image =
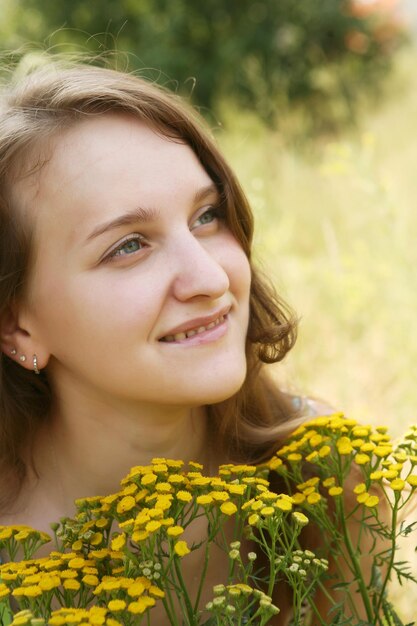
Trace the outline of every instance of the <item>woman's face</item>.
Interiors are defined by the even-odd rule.
[[[62,389],[70,384],[83,394],[92,394],[100,399],[189,406],[216,402],[231,396],[243,383],[246,371],[245,345],[249,310],[250,269],[245,253],[226,226],[215,186],[189,146],[164,139],[134,117],[116,114],[107,114],[81,122],[54,140],[51,158],[38,175],[36,186],[21,181],[21,196],[28,219],[34,221],[36,258],[31,277],[25,317],[42,368],[49,357],[48,371],[55,386]]]

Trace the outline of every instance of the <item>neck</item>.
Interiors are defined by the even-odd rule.
[[[194,460],[203,463],[207,472],[212,471],[205,412],[204,408],[193,409],[181,407],[117,407],[101,406],[94,411],[78,409],[77,413],[53,412],[50,420],[39,437],[35,461],[41,478],[65,514],[72,510],[73,501],[78,497],[110,494],[118,490],[120,481],[134,465],[148,465],[154,457],[181,459],[185,461]]]

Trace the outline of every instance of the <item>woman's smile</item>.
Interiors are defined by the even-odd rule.
[[[202,339],[212,341],[222,336],[226,331],[225,321],[232,306],[229,305],[224,307],[219,311],[199,317],[181,324],[167,332],[160,340],[164,342],[173,343],[183,342],[197,335]],[[221,333],[208,333],[213,329],[219,326],[223,329]],[[199,345],[195,341],[193,345]]]

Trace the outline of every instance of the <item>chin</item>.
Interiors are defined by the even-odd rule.
[[[217,377],[214,373],[204,381],[204,385],[194,385],[195,392],[194,396],[196,405],[201,405],[216,404],[224,401],[235,395],[241,388],[244,383],[246,376],[246,362],[244,367],[231,371],[229,370],[226,374],[222,372]]]

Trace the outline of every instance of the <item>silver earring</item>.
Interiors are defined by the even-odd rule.
[[[10,351],[13,356],[17,354],[17,350],[14,348],[12,349],[10,350],[12,351]]]
[[[33,369],[35,373],[35,374],[39,375],[40,373],[39,368],[38,370],[38,366],[37,357],[35,353],[33,356]]]
[[[26,357],[25,355],[21,355],[19,358],[19,359],[21,362],[25,362],[26,361]]]

